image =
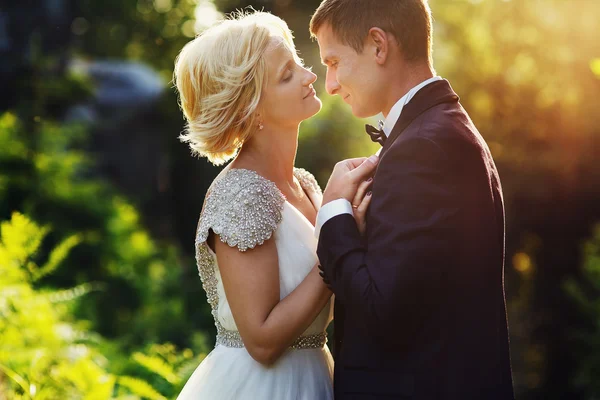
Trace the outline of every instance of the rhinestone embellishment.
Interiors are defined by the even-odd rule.
[[[268,240],[276,229],[282,217],[282,211],[285,198],[273,182],[267,180],[253,171],[242,169],[232,169],[224,176],[213,184],[207,195],[198,230],[197,241],[204,242],[208,237],[210,228],[220,236],[220,240],[232,247],[236,247],[241,251],[245,251],[263,243]]]
[[[220,236],[222,241],[242,252],[262,244],[271,237],[281,221],[285,198],[273,182],[263,178],[254,171],[242,169],[231,169],[220,179],[214,182],[207,194],[205,204],[200,217],[196,239],[196,261],[203,288],[206,293],[217,331],[216,343],[227,347],[242,348],[244,344],[238,331],[226,330],[219,321],[217,313],[219,301],[215,259],[206,242],[210,229]],[[289,348],[295,349],[322,348],[327,340],[326,332],[299,337]],[[321,190],[312,174],[303,169],[295,168],[293,173],[306,191],[312,190],[321,194]]]

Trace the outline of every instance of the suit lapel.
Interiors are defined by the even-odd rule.
[[[405,105],[398,120],[389,136],[385,142],[380,155],[381,158],[393,143],[410,124],[417,117],[429,109],[435,106],[443,103],[458,102],[459,98],[452,89],[448,81],[444,79],[429,84],[418,91],[408,104]]]

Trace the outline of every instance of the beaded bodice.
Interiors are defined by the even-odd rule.
[[[286,297],[306,276],[317,261],[314,228],[306,218],[288,202],[273,182],[262,177],[253,171],[244,169],[230,169],[217,178],[208,190],[202,212],[200,216],[196,240],[196,258],[200,277],[208,299],[217,330],[217,344],[233,347],[244,347],[226,298],[216,257],[206,242],[211,230],[220,237],[220,240],[242,252],[260,245],[271,238],[275,240],[278,255],[280,282],[280,299]],[[297,349],[322,347],[326,340],[325,329],[331,319],[331,304],[328,304],[313,323],[291,347]],[[313,203],[320,205],[321,199],[321,191],[314,177],[304,169],[295,169],[294,174]]]

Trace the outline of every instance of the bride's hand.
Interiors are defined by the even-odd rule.
[[[372,195],[371,191],[369,191],[372,183],[372,178],[368,179],[360,184],[352,202],[353,214],[358,228],[361,236],[364,236],[366,231],[366,213],[368,209],[371,199]]]

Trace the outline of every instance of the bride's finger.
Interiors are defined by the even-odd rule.
[[[369,191],[364,197],[359,205],[354,211],[355,220],[356,220],[359,231],[363,236],[366,229],[366,213],[370,204],[372,196],[372,192]]]
[[[355,209],[360,205],[370,187],[372,182],[372,178],[367,179],[369,180],[364,181],[358,186],[357,191],[352,201],[352,207]]]
[[[368,209],[372,196],[372,192],[368,192],[364,197],[362,201],[358,207],[356,208],[356,212],[361,216],[363,216],[363,220],[366,213]]]

